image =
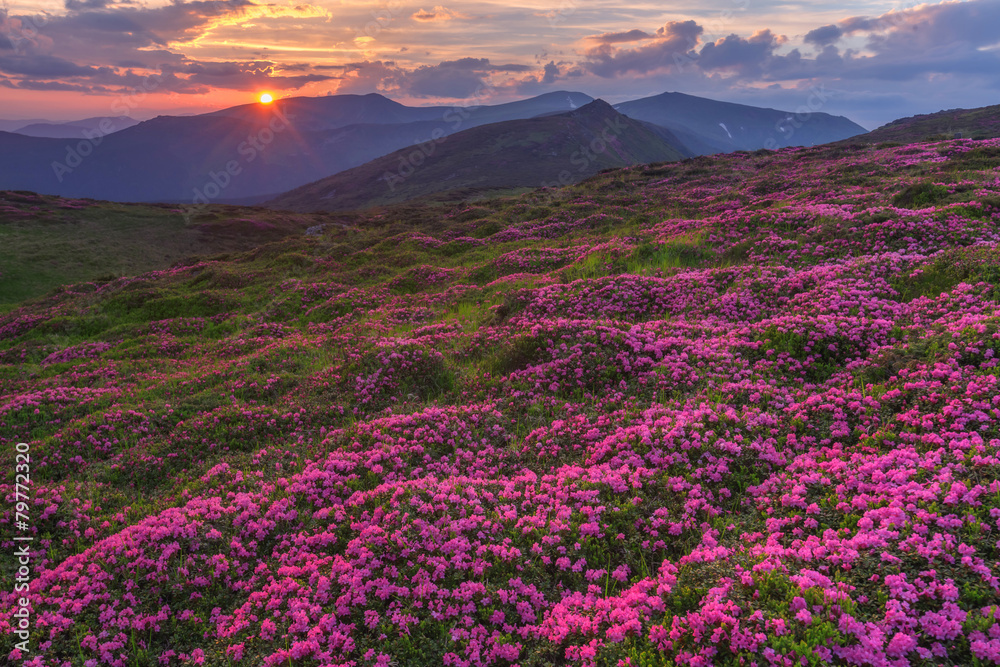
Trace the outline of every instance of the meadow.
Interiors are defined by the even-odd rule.
[[[188,261],[193,255],[212,256],[244,251],[292,235],[301,235],[308,227],[331,223],[331,217],[325,214],[308,215],[232,206],[214,206],[201,209],[158,204],[122,204],[84,199],[69,199],[21,191],[0,191],[0,313],[9,310],[26,299],[37,297],[64,285],[98,280],[105,281],[169,267],[173,264]]]
[[[312,236],[290,235],[255,249],[148,272],[63,286],[0,314],[0,429],[6,441],[31,444],[31,653],[14,649],[16,595],[0,590],[0,652],[17,666],[304,665],[351,667],[418,665],[619,666],[1000,665],[1000,138],[913,144],[844,145],[725,155],[609,171],[573,187],[457,206],[383,208]],[[0,451],[3,581],[12,580],[15,450]]]

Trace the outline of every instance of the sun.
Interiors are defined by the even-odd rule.
[[[273,96],[269,93],[262,93],[259,98],[260,103],[265,104],[270,104],[273,100]]]

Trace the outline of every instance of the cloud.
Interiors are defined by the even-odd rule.
[[[545,21],[514,9],[497,8],[489,20],[462,30],[443,30],[453,21],[471,18],[443,5],[401,7],[378,21],[379,30],[355,40],[370,21],[370,9],[341,5],[333,23],[325,9],[300,0],[284,5],[275,0],[172,0],[146,4],[127,0],[64,0],[65,15],[48,15],[40,21],[0,10],[0,79],[6,89],[63,90],[109,95],[134,86],[153,73],[160,76],[157,92],[192,94],[261,88],[292,90],[326,82],[338,93],[377,92],[410,100],[466,100],[486,89],[497,99],[546,92],[571,80],[574,89],[618,99],[670,89],[710,96],[751,100],[753,95],[771,95],[776,103],[819,84],[846,96],[862,96],[879,114],[901,100],[941,99],[944,107],[997,96],[1000,67],[1000,0],[946,1],[868,16],[855,14],[833,22],[827,16],[802,30],[795,43],[789,43],[773,25],[748,26],[749,13],[707,38],[708,26],[690,19],[676,21],[580,34],[594,16],[574,2],[548,14],[548,31],[556,36],[542,46],[533,42],[532,29]],[[488,55],[483,45],[495,45],[493,53],[517,55],[462,58],[452,54]],[[322,55],[296,55],[299,49],[313,48]],[[419,30],[400,31],[401,22]]]
[[[53,81],[21,81],[16,83],[10,80],[4,79],[0,79],[0,84],[6,87],[15,89],[41,91],[77,92],[89,94],[108,92],[104,87],[99,87]]]
[[[700,35],[704,32],[703,27],[691,20],[669,22],[658,29],[651,43],[629,49],[618,49],[606,41],[585,51],[586,60],[582,66],[599,77],[610,78],[630,73],[643,74],[662,69],[672,67],[690,60],[690,53],[698,44]]]
[[[247,61],[243,62],[190,62],[181,67],[165,67],[164,72],[185,74],[184,81],[188,84],[204,86],[208,88],[222,88],[236,90],[253,90],[263,87],[282,90],[299,88],[309,83],[332,79],[329,75],[311,74],[288,76],[277,73],[276,64],[268,61]]]
[[[751,37],[745,39],[734,34],[705,45],[700,52],[696,63],[703,70],[730,70],[744,76],[758,76],[762,73],[765,62],[772,57],[775,48],[786,40],[783,36],[774,35],[770,30],[766,29],[754,33]]]
[[[113,5],[113,0],[65,0],[65,8],[68,10],[76,10],[101,9],[112,3]]]
[[[587,40],[603,44],[609,44],[633,42],[653,38],[656,36],[639,29],[633,29],[622,32],[608,32],[596,35],[587,36]]]
[[[385,92],[398,88],[398,82],[401,72],[393,62],[371,61],[351,63],[342,66],[330,66],[332,70],[342,69],[342,74],[333,78],[337,79],[337,86],[336,93],[341,94],[365,94],[373,92]]]
[[[66,0],[68,13],[61,16],[51,16],[35,26],[31,17],[12,17],[9,35],[23,32],[22,24],[32,25],[37,33],[49,39],[40,47],[50,50],[56,48],[84,57],[99,57],[104,52],[118,48],[123,50],[122,57],[135,57],[134,50],[155,47],[165,48],[194,42],[223,26],[238,25],[265,18],[309,18],[326,17],[326,10],[307,4],[290,5],[256,4],[250,0],[174,0],[169,4],[156,7],[140,6],[123,3],[113,4],[108,0]]]
[[[421,9],[412,15],[413,20],[420,22],[440,22],[449,21],[457,19],[470,19],[470,16],[457,12],[451,10],[443,6],[435,6],[432,11]]]
[[[560,69],[553,60],[544,66],[542,78],[540,82],[543,84],[551,84],[555,82],[559,79]]]
[[[308,4],[289,5],[257,4],[249,0],[173,0],[169,5],[154,7],[133,5],[126,1],[114,3],[110,0],[66,0],[67,14],[38,20],[22,16],[10,16],[0,9],[0,32],[15,38],[6,40],[14,49],[0,48],[0,71],[10,75],[16,88],[42,90],[76,90],[81,87],[98,92],[129,87],[131,81],[156,73],[161,75],[159,91],[200,94],[216,89],[247,90],[263,87],[286,90],[329,79],[326,75],[310,71],[285,74],[277,63],[258,59],[201,62],[178,52],[178,46],[195,43],[220,26],[237,25],[262,18],[326,16],[325,11]]]
[[[820,79],[834,81],[912,81],[934,76],[994,76],[1000,69],[1000,50],[987,48],[1000,42],[1000,3],[995,0],[970,0],[919,6],[872,17],[854,16],[809,30],[801,42],[814,48],[816,54],[807,58],[797,48],[781,55],[780,49],[789,39],[766,28],[745,37],[734,33],[711,42],[701,43],[704,27],[693,21],[671,22],[658,29],[648,42],[632,47],[615,46],[649,34],[641,29],[595,35],[585,38],[582,67],[601,78],[614,78],[626,75],[644,77],[668,75],[686,83],[730,87],[754,82],[767,83],[782,81],[801,86]],[[868,38],[865,50],[840,50],[835,44],[847,35]]]
[[[0,8],[0,50],[9,51],[16,51],[22,53],[32,50],[52,48],[53,40],[41,34],[40,30],[48,23],[49,19],[43,16],[11,16],[5,6]]]
[[[804,39],[805,43],[810,43],[819,46],[825,46],[834,43],[842,37],[844,33],[843,29],[836,25],[827,25],[815,29],[807,33]]]
[[[0,57],[0,71],[10,74],[49,78],[72,77],[84,77],[91,76],[99,72],[97,68],[82,66],[60,58],[48,55],[22,56],[14,56]]]
[[[571,68],[572,63],[550,61],[539,70],[535,70],[524,76],[498,84],[492,88],[498,92],[509,91],[516,96],[537,95],[549,91],[552,84],[570,77],[579,76],[582,72],[577,68]]]
[[[908,51],[918,53],[928,48],[937,49],[950,44],[964,43],[973,46],[988,46],[1000,41],[996,25],[1000,25],[1000,3],[993,0],[969,0],[963,2],[947,1],[936,4],[924,4],[897,11],[891,11],[878,16],[852,16],[833,24],[819,27],[806,34],[804,41],[819,46],[832,45],[844,36],[867,34],[869,49],[880,53]]]
[[[402,91],[415,97],[436,98],[465,98],[473,95],[485,87],[485,82],[480,73],[470,70],[463,70],[439,66],[423,66],[406,75]]]
[[[444,61],[436,65],[419,67],[409,72],[401,73],[399,77],[401,91],[414,97],[460,99],[481,95],[483,90],[487,87],[486,78],[493,73],[521,73],[531,71],[532,67],[524,65],[512,64],[494,65],[487,59],[464,58],[452,61]]]
[[[430,65],[424,65],[413,68],[406,68],[393,61],[364,61],[324,69],[328,71],[342,70],[340,74],[332,77],[337,81],[336,93],[341,94],[362,94],[376,92],[392,95],[419,98],[440,98],[450,100],[480,99],[489,91],[495,91],[507,85],[507,81],[491,81],[492,77],[497,75],[515,83],[522,80],[538,81],[545,78],[547,70],[519,64],[495,64],[484,58],[463,58]]]

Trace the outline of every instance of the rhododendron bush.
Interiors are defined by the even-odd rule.
[[[32,446],[32,652],[13,650],[15,596],[7,585],[0,593],[0,632],[10,664],[37,667],[163,665],[476,665],[750,665],[1000,665],[1000,140],[958,140],[905,146],[826,147],[713,157],[607,173],[573,188],[420,213],[408,208],[373,212],[361,224],[143,275],[65,288],[0,316],[0,430]],[[12,552],[13,474],[3,481],[3,550]],[[6,448],[3,469],[13,472],[13,448]]]

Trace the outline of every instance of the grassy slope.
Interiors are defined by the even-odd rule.
[[[668,665],[686,650],[716,665],[748,664],[770,652],[823,665],[827,652],[867,641],[875,658],[907,654],[915,664],[973,664],[974,647],[996,623],[980,613],[999,601],[995,520],[1000,421],[995,405],[1000,223],[1000,145],[963,141],[897,148],[823,148],[709,158],[608,172],[569,189],[445,210],[411,207],[382,210],[316,238],[295,236],[240,256],[55,292],[0,318],[0,426],[32,447],[37,542],[34,609],[53,623],[35,626],[34,641],[51,641],[44,664],[74,663],[124,656],[127,664],[152,665],[168,648],[210,665],[286,663],[305,651],[323,665],[383,653],[400,664],[439,665],[449,655],[536,667],[577,661],[594,650],[602,664]],[[324,638],[322,660],[305,639],[310,628]],[[937,639],[956,609],[969,617]],[[3,470],[14,470],[10,448],[0,453]],[[890,606],[905,629],[886,625]]]
[[[188,225],[177,208],[64,199],[26,193],[0,192],[0,311],[62,285],[135,274],[166,268],[178,261],[192,257],[247,250],[264,243],[302,232],[308,226],[326,223],[326,216],[298,215],[257,209],[217,206],[201,211]]]
[[[1000,105],[973,109],[956,109],[898,119],[869,133],[846,141],[896,142],[907,143],[932,140],[949,139],[960,133],[963,138],[980,139],[992,138],[1000,136]]]

